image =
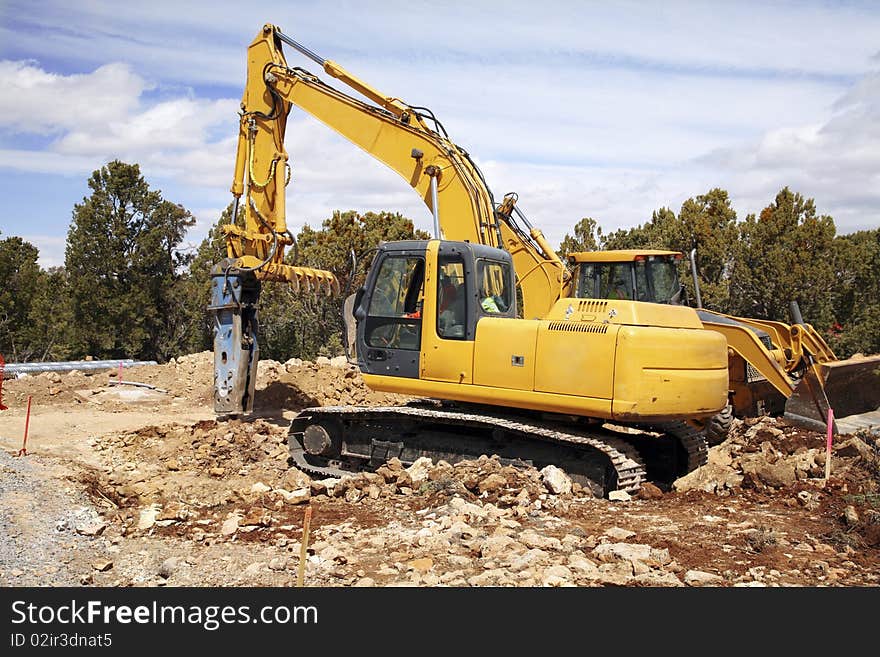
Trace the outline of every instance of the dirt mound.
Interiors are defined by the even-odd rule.
[[[366,386],[358,369],[343,360],[333,363],[301,361],[295,359],[270,370],[267,365],[267,377],[258,376],[255,404],[255,410],[284,409],[297,410],[311,406],[352,405],[381,406],[402,404],[411,398],[400,395],[372,391]]]
[[[27,397],[31,396],[34,404],[42,406],[76,404],[88,401],[93,391],[103,392],[118,376],[118,369],[93,371],[47,372],[4,381],[3,394],[17,406],[27,403]],[[213,379],[213,356],[210,351],[174,359],[164,365],[142,366],[122,369],[122,380],[148,384],[167,392],[169,401],[173,398],[183,398],[198,403],[211,403]],[[96,399],[93,401],[113,401]]]
[[[48,372],[28,375],[13,379],[3,378],[3,398],[6,405],[13,408],[26,406],[28,396],[32,397],[32,403],[37,406],[72,404],[83,401],[74,393],[78,390],[89,390],[107,386],[110,379],[109,371],[88,372],[75,370],[68,372]]]
[[[125,505],[142,505],[172,501],[197,506],[210,506],[226,502],[228,498],[234,498],[233,490],[256,479],[274,479],[287,469],[286,423],[278,424],[260,419],[247,423],[235,421],[221,422],[210,420],[187,425],[177,423],[147,427],[136,431],[100,436],[94,446],[107,456],[107,478],[102,483]]]
[[[3,393],[9,407],[23,407],[30,395],[37,406],[96,403],[109,410],[125,411],[133,403],[143,402],[159,405],[175,402],[183,402],[202,406],[211,406],[213,402],[213,353],[208,351],[173,359],[164,365],[142,366],[123,370],[123,381],[147,384],[158,389],[159,393],[148,395],[127,395],[119,391],[134,391],[136,387],[116,386],[117,370],[93,372],[48,372],[5,381]],[[364,383],[359,371],[341,358],[320,358],[315,362],[292,359],[284,364],[269,359],[258,362],[255,402],[255,411],[292,410],[321,405],[391,405],[403,403],[409,398],[398,395],[372,392]]]

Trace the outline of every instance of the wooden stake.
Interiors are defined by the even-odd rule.
[[[827,483],[831,473],[832,444],[833,438],[833,434],[832,430],[834,423],[834,418],[833,409],[829,408],[827,418],[826,456],[825,469],[825,482]]]
[[[28,395],[27,405],[26,418],[24,430],[23,442],[21,450],[18,452],[18,456],[26,456],[28,453],[26,448],[28,435],[29,425],[29,421],[31,410],[32,396]]]
[[[2,386],[5,367],[5,362],[4,358],[2,354],[0,354],[0,411],[7,410],[8,407],[3,404],[2,399]]]
[[[297,583],[297,587],[304,587],[304,582],[305,568],[307,557],[307,550],[312,512],[312,508],[310,504],[305,511],[303,529],[303,533],[301,545],[300,561],[298,570]]]
[[[123,379],[123,365],[122,361],[120,361],[118,367],[118,373],[117,380],[120,384],[121,383]]]

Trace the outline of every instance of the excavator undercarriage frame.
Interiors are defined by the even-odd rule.
[[[314,476],[339,477],[357,472],[374,470],[392,458],[398,458],[406,467],[425,455],[436,462],[442,460],[451,464],[483,455],[497,455],[504,464],[541,467],[551,464],[561,467],[577,482],[601,498],[614,491],[636,492],[649,479],[667,487],[675,479],[707,462],[707,450],[704,438],[685,422],[672,422],[646,428],[644,432],[574,420],[563,422],[558,418],[547,419],[538,414],[504,412],[496,407],[456,404],[434,400],[419,400],[404,406],[363,408],[346,406],[303,409],[292,422],[290,430],[290,455],[298,468]]]

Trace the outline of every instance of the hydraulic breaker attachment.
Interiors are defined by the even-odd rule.
[[[803,376],[786,403],[784,417],[794,424],[815,430],[823,430],[827,421],[827,405],[834,409],[835,433],[851,433],[859,429],[880,432],[880,355],[863,358],[852,358],[847,360],[818,363]]]
[[[257,365],[259,358],[257,306],[261,286],[254,273],[249,271],[236,273],[230,266],[235,260],[225,259],[212,268],[211,302],[207,311],[213,316],[214,346],[214,410],[219,415],[234,415],[252,411]]]

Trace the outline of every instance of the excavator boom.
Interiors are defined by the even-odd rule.
[[[435,237],[503,248],[511,253],[521,290],[525,317],[543,317],[561,296],[567,273],[564,265],[538,228],[518,225],[524,219],[515,207],[515,195],[506,197],[498,206],[482,174],[467,151],[449,139],[442,125],[429,110],[408,104],[399,99],[382,93],[332,61],[322,58],[284,34],[274,25],[265,25],[248,50],[248,77],[244,103],[265,113],[277,106],[279,115],[285,116],[291,104],[297,106],[396,172],[417,192],[435,218]],[[272,162],[288,161],[282,143],[284,134],[278,125],[273,126],[257,116],[257,144],[267,144],[257,152],[256,172],[271,171]],[[321,66],[326,73],[372,102],[365,102],[328,85],[305,69],[288,66],[281,51],[281,42],[290,45]],[[247,171],[247,140],[241,136],[236,167],[238,181]]]

